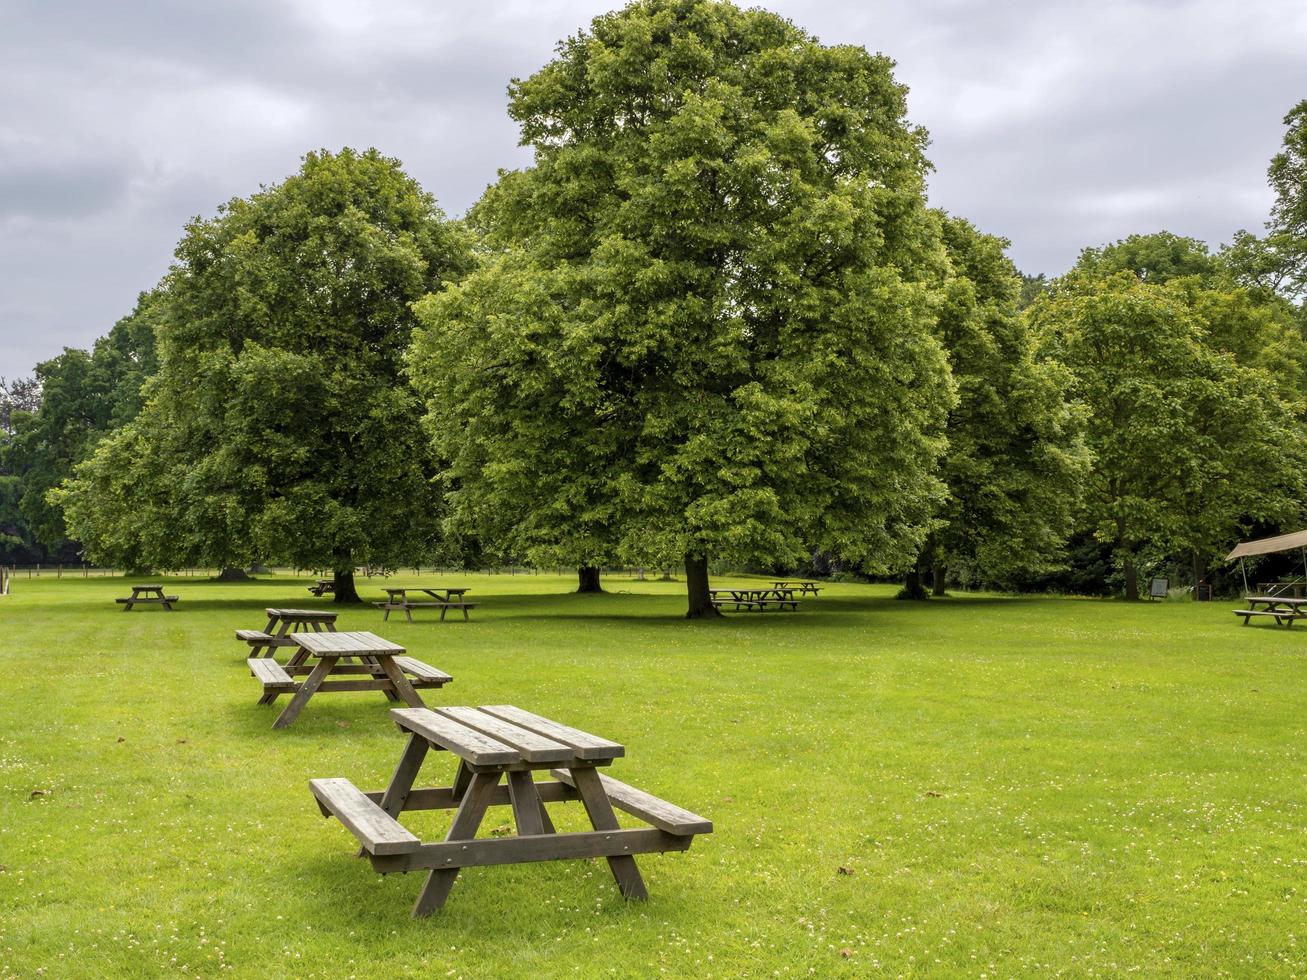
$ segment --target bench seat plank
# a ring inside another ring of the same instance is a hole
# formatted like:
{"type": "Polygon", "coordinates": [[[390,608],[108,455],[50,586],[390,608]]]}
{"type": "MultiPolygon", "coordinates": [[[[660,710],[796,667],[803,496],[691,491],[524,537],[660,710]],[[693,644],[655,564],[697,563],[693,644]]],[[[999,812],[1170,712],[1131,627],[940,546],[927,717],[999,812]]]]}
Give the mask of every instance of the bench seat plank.
{"type": "Polygon", "coordinates": [[[237,639],[252,643],[265,644],[273,642],[275,638],[271,635],[265,632],[259,630],[245,629],[239,629],[235,631],[237,639]]]}
{"type": "Polygon", "coordinates": [[[262,682],[265,688],[292,689],[295,685],[294,680],[280,664],[269,658],[252,658],[246,660],[252,674],[262,682]]]}
{"type": "Polygon", "coordinates": [[[368,853],[379,856],[408,853],[421,847],[420,840],[404,828],[390,815],[345,778],[310,779],[310,788],[324,810],[333,815],[353,833],[368,853]]]}
{"type": "MultiPolygon", "coordinates": [[[[682,836],[713,832],[712,821],[599,772],[600,780],[607,795],[614,806],[666,832],[682,836]]],[[[571,775],[567,770],[555,769],[550,772],[553,777],[568,785],[574,785],[571,775]]]]}
{"type": "Polygon", "coordinates": [[[395,656],[392,661],[403,670],[414,675],[424,682],[444,684],[452,681],[452,676],[412,657],[404,656],[395,656]]]}
{"type": "Polygon", "coordinates": [[[522,754],[512,747],[427,708],[391,709],[391,715],[401,729],[420,735],[429,741],[457,755],[472,765],[485,766],[512,764],[522,762],[522,754]]]}
{"type": "Polygon", "coordinates": [[[511,705],[480,706],[481,711],[562,743],[570,747],[577,758],[588,760],[611,759],[624,756],[625,750],[621,744],[563,725],[511,705]]]}

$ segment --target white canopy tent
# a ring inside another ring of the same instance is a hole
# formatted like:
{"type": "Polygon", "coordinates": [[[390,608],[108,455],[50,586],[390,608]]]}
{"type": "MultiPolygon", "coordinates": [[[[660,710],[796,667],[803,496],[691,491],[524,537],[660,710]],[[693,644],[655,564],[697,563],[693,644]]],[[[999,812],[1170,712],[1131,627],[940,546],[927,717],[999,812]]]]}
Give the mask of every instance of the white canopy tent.
{"type": "Polygon", "coordinates": [[[1240,543],[1225,557],[1226,562],[1239,558],[1246,595],[1249,591],[1243,558],[1250,556],[1284,552],[1299,549],[1303,551],[1304,574],[1307,578],[1307,529],[1298,532],[1240,543]]]}

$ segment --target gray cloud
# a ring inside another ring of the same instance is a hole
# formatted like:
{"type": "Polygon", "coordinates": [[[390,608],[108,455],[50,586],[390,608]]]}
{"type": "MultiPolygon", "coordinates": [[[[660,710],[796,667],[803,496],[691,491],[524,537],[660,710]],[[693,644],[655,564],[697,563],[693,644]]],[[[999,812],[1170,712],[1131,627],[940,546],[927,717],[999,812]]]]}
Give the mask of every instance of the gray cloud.
{"type": "MultiPolygon", "coordinates": [[[[20,374],[66,345],[85,346],[110,327],[164,271],[186,220],[295,171],[300,156],[312,147],[375,146],[400,159],[451,215],[462,213],[501,169],[529,161],[505,112],[507,83],[548,61],[555,43],[615,4],[394,0],[363,5],[347,0],[157,0],[119,5],[87,0],[0,0],[0,375],[20,374]]],[[[1269,206],[1264,170],[1282,135],[1281,116],[1307,93],[1307,6],[1296,0],[1126,0],[990,3],[979,0],[776,0],[768,5],[830,43],[856,43],[896,58],[898,79],[909,86],[911,118],[932,133],[932,201],[1010,239],[1019,266],[1056,275],[1086,246],[1163,227],[1218,243],[1240,227],[1259,228],[1269,206]]]]}

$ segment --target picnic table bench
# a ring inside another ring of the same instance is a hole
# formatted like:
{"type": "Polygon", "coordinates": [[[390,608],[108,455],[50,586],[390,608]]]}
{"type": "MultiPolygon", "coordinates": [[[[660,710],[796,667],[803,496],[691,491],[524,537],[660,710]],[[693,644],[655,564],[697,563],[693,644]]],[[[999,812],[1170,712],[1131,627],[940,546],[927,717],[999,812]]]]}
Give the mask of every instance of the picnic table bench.
{"type": "Polygon", "coordinates": [[[354,834],[376,871],[383,873],[427,870],[429,874],[412,910],[413,917],[427,916],[443,906],[461,868],[539,861],[605,857],[624,898],[645,899],[648,895],[633,855],[643,853],[687,850],[696,834],[712,832],[711,821],[596,771],[626,753],[622,745],[508,705],[479,707],[393,708],[391,717],[409,737],[387,789],[363,793],[346,778],[312,779],[309,786],[324,816],[334,816],[354,834]],[[456,813],[444,841],[424,843],[396,819],[405,810],[455,809],[456,813]],[[413,789],[416,777],[429,751],[449,751],[459,759],[451,786],[413,789]],[[557,833],[544,803],[581,800],[594,831],[557,833]],[[489,806],[511,805],[517,836],[474,839],[489,806]],[[646,828],[622,829],[615,818],[614,806],[650,825],[646,828]],[[548,769],[554,780],[537,783],[531,773],[548,769]]]}
{"type": "Polygon", "coordinates": [[[775,580],[772,584],[777,588],[788,588],[799,592],[800,595],[811,595],[816,597],[821,590],[817,582],[809,580],[775,580]]]}
{"type": "Polygon", "coordinates": [[[333,580],[327,579],[317,579],[313,585],[307,587],[309,592],[314,595],[320,597],[326,594],[334,594],[335,588],[333,580]]]}
{"type": "Polygon", "coordinates": [[[135,604],[160,604],[165,611],[171,611],[171,604],[179,601],[179,597],[175,595],[165,595],[163,585],[141,585],[139,586],[131,586],[131,596],[126,598],[117,598],[116,602],[124,605],[124,611],[130,611],[135,604]]]}
{"type": "Polygon", "coordinates": [[[236,638],[249,644],[251,657],[272,657],[274,648],[296,646],[288,634],[311,629],[315,632],[334,632],[338,613],[325,611],[279,608],[266,608],[265,612],[269,620],[262,630],[239,629],[235,631],[236,638]]]}
{"type": "Polygon", "coordinates": [[[293,632],[287,636],[299,648],[284,667],[271,658],[252,657],[246,660],[252,674],[264,685],[258,704],[272,704],[282,694],[292,694],[292,699],[273,724],[275,728],[283,728],[291,724],[310,699],[320,691],[382,691],[390,701],[402,700],[410,706],[421,707],[423,703],[416,689],[442,686],[453,679],[450,675],[406,655],[405,648],[367,632],[330,632],[293,632]],[[326,680],[332,674],[355,677],[345,680],[326,680]],[[306,675],[302,683],[295,679],[306,675]]]}
{"type": "Polygon", "coordinates": [[[773,587],[771,588],[709,589],[710,600],[717,609],[733,604],[736,611],[744,610],[761,612],[772,606],[782,610],[787,607],[796,612],[800,601],[794,596],[795,588],[773,587]]]}
{"type": "Polygon", "coordinates": [[[1243,625],[1248,626],[1252,617],[1273,617],[1276,623],[1290,629],[1296,619],[1307,618],[1307,598],[1288,596],[1277,596],[1263,595],[1245,597],[1246,609],[1233,610],[1235,615],[1243,617],[1243,625]]]}
{"type": "Polygon", "coordinates": [[[467,602],[462,598],[470,590],[466,587],[440,588],[434,587],[388,587],[383,589],[387,594],[387,600],[372,603],[377,607],[384,610],[383,621],[388,621],[389,613],[395,610],[404,610],[408,622],[413,623],[412,610],[416,608],[438,608],[440,612],[440,620],[444,621],[447,612],[451,609],[458,609],[462,611],[465,621],[469,621],[469,610],[476,607],[476,603],[467,602]],[[409,599],[409,593],[428,596],[428,599],[409,599]]]}

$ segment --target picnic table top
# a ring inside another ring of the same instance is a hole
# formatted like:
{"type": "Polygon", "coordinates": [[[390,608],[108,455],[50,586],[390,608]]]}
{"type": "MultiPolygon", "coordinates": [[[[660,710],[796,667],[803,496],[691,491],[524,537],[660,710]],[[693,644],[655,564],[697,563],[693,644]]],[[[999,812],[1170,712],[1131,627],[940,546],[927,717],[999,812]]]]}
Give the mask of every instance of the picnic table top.
{"type": "Polygon", "coordinates": [[[411,586],[409,587],[383,587],[383,591],[389,594],[398,594],[402,595],[408,592],[417,592],[431,594],[442,592],[448,594],[462,594],[471,590],[467,587],[420,586],[411,586]]]}
{"type": "Polygon", "coordinates": [[[1246,596],[1244,601],[1250,603],[1277,603],[1294,606],[1303,605],[1307,605],[1307,598],[1302,597],[1284,596],[1246,596]]]}
{"type": "Polygon", "coordinates": [[[772,595],[784,592],[795,592],[795,588],[780,586],[768,586],[764,587],[721,588],[709,589],[709,594],[723,594],[740,595],[744,594],[767,595],[772,595]]]}
{"type": "Polygon", "coordinates": [[[561,724],[511,705],[492,705],[483,707],[400,708],[391,710],[391,716],[399,727],[449,751],[473,766],[521,765],[546,767],[554,763],[577,760],[597,764],[625,755],[624,745],[561,724]]]}
{"type": "Polygon", "coordinates": [[[307,652],[315,656],[328,657],[371,655],[393,656],[405,654],[405,648],[367,631],[347,631],[343,632],[308,632],[287,634],[288,638],[307,652]]]}
{"type": "Polygon", "coordinates": [[[133,593],[142,592],[157,592],[161,593],[165,590],[163,585],[154,584],[156,585],[134,585],[130,586],[133,593]]]}
{"type": "Polygon", "coordinates": [[[270,608],[264,609],[267,616],[279,619],[302,619],[334,622],[339,614],[333,611],[313,610],[286,608],[270,608]]]}
{"type": "Polygon", "coordinates": [[[788,579],[786,580],[773,580],[773,584],[777,586],[798,585],[815,585],[818,583],[814,580],[808,580],[788,579]]]}

